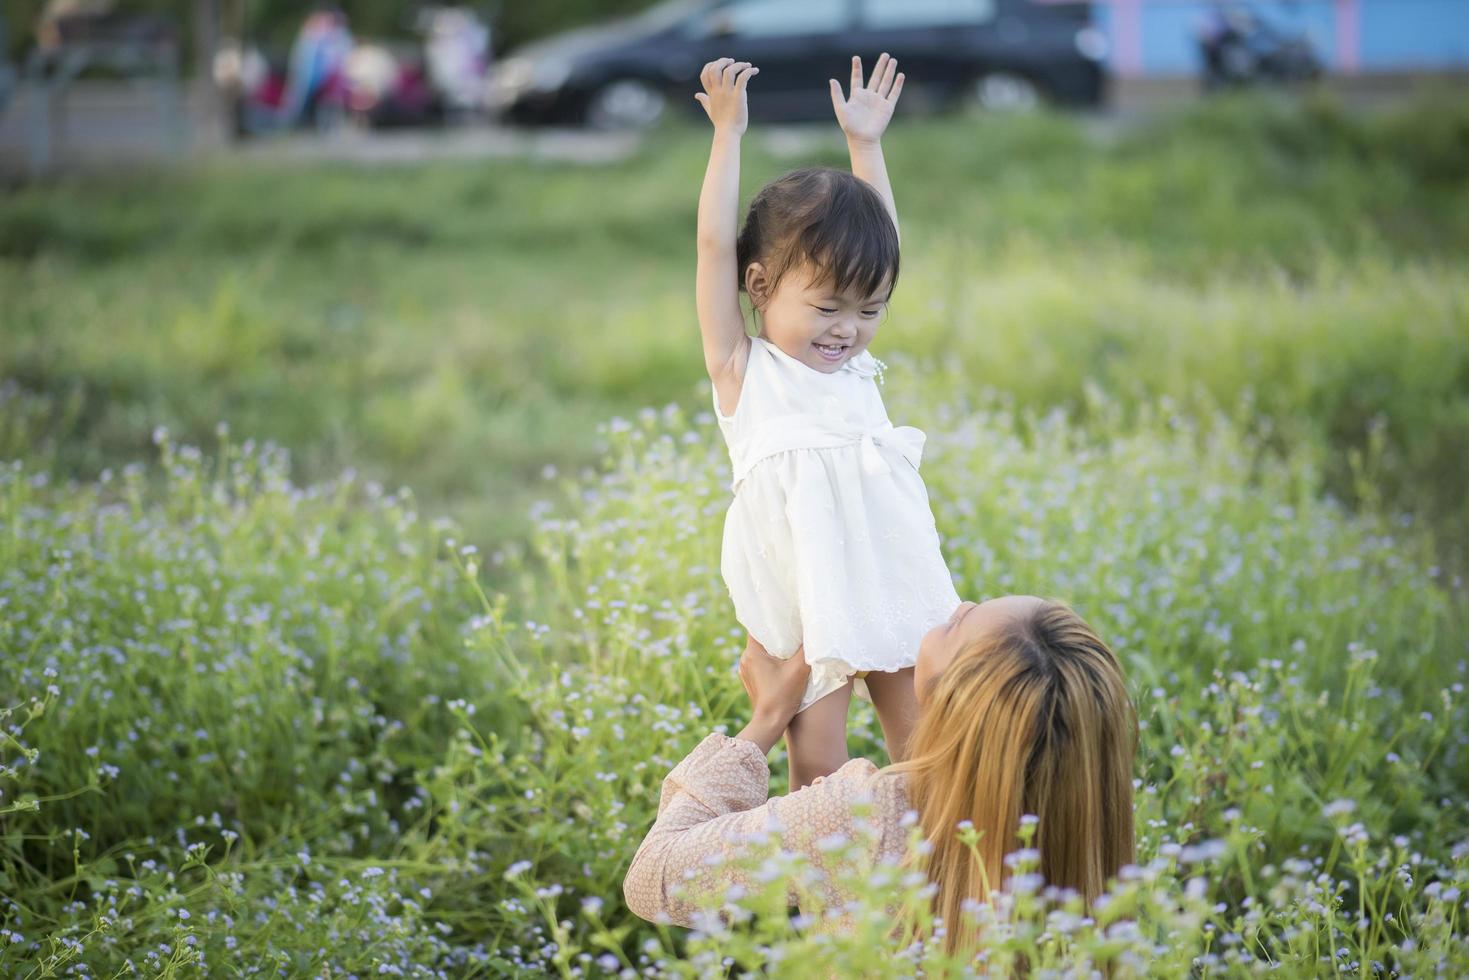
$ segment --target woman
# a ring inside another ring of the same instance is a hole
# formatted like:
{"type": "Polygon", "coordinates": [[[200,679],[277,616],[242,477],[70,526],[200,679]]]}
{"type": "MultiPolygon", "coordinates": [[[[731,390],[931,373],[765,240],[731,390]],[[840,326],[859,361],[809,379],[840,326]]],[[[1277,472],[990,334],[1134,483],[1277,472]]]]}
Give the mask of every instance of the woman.
{"type": "Polygon", "coordinates": [[[1029,596],[1007,596],[980,603],[962,602],[950,619],[923,636],[914,670],[918,717],[901,760],[882,769],[860,757],[784,797],[767,800],[769,777],[766,755],[783,734],[802,698],[809,669],[801,656],[780,661],[753,645],[741,657],[740,676],[752,700],[752,720],[734,737],[711,733],[664,779],[656,821],[633,857],[623,888],[629,908],[644,919],[691,925],[695,892],[738,884],[756,889],[733,864],[709,864],[710,853],[732,857],[740,840],[770,832],[784,849],[801,853],[824,874],[821,908],[838,908],[847,898],[837,891],[824,842],[834,835],[871,842],[873,861],[920,867],[935,886],[932,911],[946,923],[945,947],[950,954],[975,947],[974,921],[960,912],[966,897],[985,902],[1008,874],[1003,857],[1022,846],[1018,833],[1023,814],[1039,817],[1032,845],[1040,854],[1038,869],[1048,884],[1077,891],[1090,904],[1134,853],[1132,765],[1137,739],[1136,716],[1115,657],[1081,618],[1065,604],[1029,596]],[[931,848],[924,856],[909,852],[903,815],[912,808],[931,848]],[[977,862],[954,830],[967,819],[979,833],[977,862]],[[873,803],[867,822],[851,811],[859,798],[873,803]],[[877,825],[875,836],[856,833],[864,822],[877,825]]]}

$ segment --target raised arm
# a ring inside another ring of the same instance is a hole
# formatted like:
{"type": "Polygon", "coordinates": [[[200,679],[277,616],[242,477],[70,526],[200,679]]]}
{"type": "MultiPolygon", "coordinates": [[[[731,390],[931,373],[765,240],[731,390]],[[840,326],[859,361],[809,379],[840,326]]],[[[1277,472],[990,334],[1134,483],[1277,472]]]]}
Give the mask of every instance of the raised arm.
{"type": "Polygon", "coordinates": [[[860,57],[852,56],[851,93],[844,100],[838,80],[829,80],[834,108],[838,121],[846,136],[851,160],[852,173],[872,185],[881,194],[896,229],[899,221],[880,141],[881,137],[891,119],[905,76],[895,71],[897,62],[884,52],[880,56],[874,68],[871,80],[864,87],[860,57]]]}
{"type": "Polygon", "coordinates": [[[748,120],[745,91],[748,79],[760,70],[747,63],[723,57],[705,65],[700,77],[706,91],[694,94],[715,125],[710,155],[699,201],[697,235],[696,302],[707,371],[725,405],[737,398],[749,342],[739,301],[736,249],[740,145],[748,120]],[[734,398],[722,397],[727,390],[734,398]]]}

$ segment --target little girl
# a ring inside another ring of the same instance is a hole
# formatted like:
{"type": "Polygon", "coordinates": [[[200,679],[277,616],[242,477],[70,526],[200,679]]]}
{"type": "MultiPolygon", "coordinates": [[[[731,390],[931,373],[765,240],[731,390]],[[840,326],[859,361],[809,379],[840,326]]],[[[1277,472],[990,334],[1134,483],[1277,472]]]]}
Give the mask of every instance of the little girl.
{"type": "Polygon", "coordinates": [[[807,691],[786,733],[792,792],[846,763],[846,717],[852,690],[875,706],[892,759],[901,761],[916,714],[912,671],[921,637],[960,605],[942,554],[918,465],[925,436],[917,429],[890,424],[878,388],[883,365],[867,351],[895,283],[900,258],[896,213],[879,142],[904,81],[885,53],[864,88],[860,58],[853,57],[850,97],[843,99],[838,81],[830,80],[833,104],[850,149],[853,173],[827,168],[800,169],[773,181],[758,192],[736,239],[740,141],[748,121],[745,88],[759,68],[724,57],[703,67],[704,92],[695,95],[715,127],[698,213],[697,309],[716,413],[732,459],[734,496],[725,524],[720,567],[739,621],[768,653],[784,660],[801,650],[811,670],[807,691]],[[757,319],[758,335],[749,337],[737,293],[745,288],[757,319]]]}

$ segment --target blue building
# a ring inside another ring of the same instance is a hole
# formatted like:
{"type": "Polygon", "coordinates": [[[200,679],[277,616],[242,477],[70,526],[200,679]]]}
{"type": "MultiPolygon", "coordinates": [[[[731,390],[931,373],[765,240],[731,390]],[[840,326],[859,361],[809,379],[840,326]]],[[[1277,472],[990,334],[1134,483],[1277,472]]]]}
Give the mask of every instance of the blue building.
{"type": "MultiPolygon", "coordinates": [[[[1253,8],[1272,22],[1307,33],[1331,73],[1352,74],[1469,70],[1469,0],[1253,0],[1253,8]]],[[[1095,23],[1110,39],[1110,69],[1120,77],[1157,77],[1195,73],[1199,67],[1195,36],[1213,6],[1208,0],[1095,0],[1095,23]]]]}

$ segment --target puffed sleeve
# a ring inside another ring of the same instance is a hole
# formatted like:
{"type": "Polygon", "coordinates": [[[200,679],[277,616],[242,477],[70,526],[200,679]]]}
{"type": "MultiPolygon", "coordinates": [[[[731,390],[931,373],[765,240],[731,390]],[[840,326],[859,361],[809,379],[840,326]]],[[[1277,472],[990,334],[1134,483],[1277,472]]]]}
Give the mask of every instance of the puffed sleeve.
{"type": "MultiPolygon", "coordinates": [[[[829,883],[829,847],[839,839],[851,839],[860,818],[852,811],[855,800],[869,798],[864,783],[877,768],[866,759],[853,759],[836,772],[786,796],[768,799],[769,767],[760,746],[746,740],[711,732],[663,781],[657,818],[635,853],[624,882],[624,896],[630,911],[649,921],[692,927],[697,895],[712,890],[720,894],[733,885],[752,892],[763,886],[731,863],[744,842],[769,834],[782,850],[805,854],[816,871],[818,885],[829,883]]],[[[814,889],[823,904],[841,900],[829,886],[814,889]]],[[[788,905],[798,901],[794,881],[787,889],[788,905]]]]}

